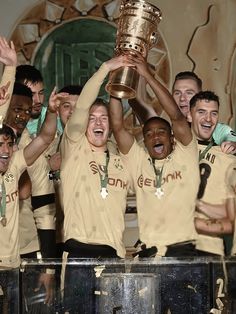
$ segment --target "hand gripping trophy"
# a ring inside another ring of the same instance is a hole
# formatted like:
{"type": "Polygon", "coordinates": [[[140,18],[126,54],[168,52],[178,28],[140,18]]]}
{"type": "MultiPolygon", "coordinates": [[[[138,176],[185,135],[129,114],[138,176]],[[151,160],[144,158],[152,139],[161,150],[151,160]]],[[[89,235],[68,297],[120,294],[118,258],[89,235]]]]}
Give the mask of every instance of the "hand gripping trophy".
{"type": "MultiPolygon", "coordinates": [[[[161,12],[158,8],[151,4],[150,4],[143,0],[122,0],[120,7],[120,12],[116,37],[115,56],[124,53],[135,55],[138,51],[145,58],[147,58],[148,52],[157,42],[157,27],[161,19],[161,12]]],[[[122,67],[112,72],[111,72],[108,83],[106,85],[106,91],[110,94],[115,97],[128,99],[135,98],[139,80],[139,75],[135,69],[131,67],[122,67]]]]}

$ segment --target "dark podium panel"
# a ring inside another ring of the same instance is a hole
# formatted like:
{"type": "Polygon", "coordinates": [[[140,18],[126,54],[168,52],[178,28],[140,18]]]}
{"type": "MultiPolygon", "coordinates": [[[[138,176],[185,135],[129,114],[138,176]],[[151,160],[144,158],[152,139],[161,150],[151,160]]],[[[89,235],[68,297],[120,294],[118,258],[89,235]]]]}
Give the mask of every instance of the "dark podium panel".
{"type": "Polygon", "coordinates": [[[99,260],[95,259],[47,260],[24,260],[20,269],[0,270],[0,313],[7,314],[29,313],[33,314],[70,313],[88,314],[93,313],[106,314],[110,313],[139,314],[165,313],[178,314],[189,314],[193,313],[200,314],[210,313],[215,314],[236,314],[236,259],[206,258],[182,259],[165,258],[155,259],[150,258],[139,260],[125,260],[119,259],[99,260]],[[44,277],[45,272],[48,273],[48,278],[54,278],[54,285],[48,288],[38,282],[44,277]],[[51,292],[50,305],[45,304],[45,299],[51,292]],[[55,275],[50,274],[55,271],[55,275]]]}
{"type": "Polygon", "coordinates": [[[19,276],[19,270],[17,269],[9,270],[11,269],[4,269],[0,270],[0,313],[2,314],[6,314],[19,313],[20,300],[19,293],[20,289],[19,276]]]}

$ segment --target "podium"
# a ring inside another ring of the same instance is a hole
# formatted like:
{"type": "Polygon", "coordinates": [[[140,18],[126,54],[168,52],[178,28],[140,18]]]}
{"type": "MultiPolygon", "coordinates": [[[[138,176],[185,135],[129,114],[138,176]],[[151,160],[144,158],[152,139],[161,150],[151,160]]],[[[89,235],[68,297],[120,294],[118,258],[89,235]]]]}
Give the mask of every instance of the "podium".
{"type": "Polygon", "coordinates": [[[163,314],[168,308],[170,313],[179,313],[184,314],[194,313],[231,314],[236,313],[236,258],[190,258],[186,259],[166,258],[155,259],[150,258],[141,260],[121,259],[112,259],[100,260],[94,259],[42,260],[24,260],[20,269],[0,270],[0,314],[14,314],[27,313],[36,314],[77,313],[88,314],[92,313],[103,314],[112,313],[121,314],[163,314]],[[46,291],[44,287],[37,289],[39,276],[47,269],[55,269],[55,279],[54,294],[50,305],[45,305],[46,291]],[[70,276],[67,275],[70,269],[70,276]]]}

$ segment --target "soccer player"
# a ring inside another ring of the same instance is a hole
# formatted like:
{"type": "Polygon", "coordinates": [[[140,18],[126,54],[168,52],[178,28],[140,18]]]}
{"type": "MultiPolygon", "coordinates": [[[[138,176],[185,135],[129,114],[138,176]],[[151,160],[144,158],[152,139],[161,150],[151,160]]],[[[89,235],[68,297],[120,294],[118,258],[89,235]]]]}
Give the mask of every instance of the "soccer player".
{"type": "MultiPolygon", "coordinates": [[[[126,197],[129,187],[129,175],[119,156],[112,153],[107,147],[109,131],[109,124],[108,109],[106,103],[97,97],[103,81],[109,72],[121,66],[128,65],[127,56],[120,56],[107,61],[101,65],[97,72],[88,80],[79,97],[74,110],[65,127],[60,147],[62,160],[61,171],[61,182],[63,194],[65,245],[65,249],[68,253],[68,258],[104,258],[125,257],[125,249],[122,238],[124,229],[124,217],[126,206],[126,197]]],[[[82,313],[94,313],[96,306],[94,300],[95,276],[94,270],[71,265],[67,265],[65,276],[65,309],[71,313],[77,313],[78,307],[82,313]]]]}
{"type": "MultiPolygon", "coordinates": [[[[195,204],[199,181],[197,142],[193,135],[186,119],[177,106],[173,98],[164,86],[154,78],[145,61],[140,55],[131,59],[139,74],[143,77],[153,90],[163,108],[171,120],[172,126],[165,120],[159,117],[153,117],[146,121],[143,128],[143,133],[145,149],[137,144],[134,138],[125,128],[123,122],[122,109],[120,100],[111,97],[110,106],[110,112],[113,132],[123,159],[130,171],[135,184],[140,239],[147,249],[156,248],[156,255],[171,257],[181,257],[192,256],[196,255],[195,244],[197,234],[194,225],[194,218],[195,204]]],[[[201,301],[195,305],[193,294],[185,288],[186,281],[191,279],[191,273],[190,269],[183,274],[181,267],[176,266],[171,268],[167,266],[167,270],[162,272],[161,299],[161,313],[166,313],[168,308],[175,313],[189,313],[194,310],[196,314],[202,312],[201,301]]],[[[192,287],[197,283],[191,282],[192,287]]]]}

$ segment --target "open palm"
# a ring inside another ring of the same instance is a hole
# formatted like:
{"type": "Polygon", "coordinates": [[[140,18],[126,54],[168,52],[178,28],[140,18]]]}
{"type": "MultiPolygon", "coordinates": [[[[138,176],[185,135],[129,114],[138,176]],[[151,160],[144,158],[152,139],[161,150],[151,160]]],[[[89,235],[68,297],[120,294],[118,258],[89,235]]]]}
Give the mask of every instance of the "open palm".
{"type": "Polygon", "coordinates": [[[0,62],[8,66],[16,66],[17,64],[17,57],[14,45],[12,41],[10,42],[10,46],[8,43],[5,37],[0,36],[0,62]]]}

